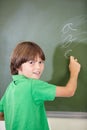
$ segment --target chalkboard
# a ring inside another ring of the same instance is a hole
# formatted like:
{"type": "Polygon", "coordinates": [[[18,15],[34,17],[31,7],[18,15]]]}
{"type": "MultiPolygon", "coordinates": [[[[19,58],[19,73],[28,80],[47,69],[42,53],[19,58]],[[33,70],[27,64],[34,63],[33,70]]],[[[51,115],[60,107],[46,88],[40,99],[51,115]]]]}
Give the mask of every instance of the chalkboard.
{"type": "Polygon", "coordinates": [[[58,110],[63,111],[73,111],[78,112],[79,110],[79,112],[83,111],[83,112],[87,111],[87,82],[86,78],[87,72],[87,60],[85,60],[85,58],[87,54],[87,44],[79,43],[78,44],[73,42],[72,43],[71,47],[70,49],[65,51],[65,48],[58,47],[57,46],[54,54],[53,63],[53,73],[52,78],[49,82],[54,84],[65,85],[67,82],[69,78],[68,62],[69,60],[68,61],[69,55],[68,55],[70,52],[70,55],[75,55],[73,56],[78,57],[78,62],[79,60],[82,66],[78,81],[78,87],[76,92],[74,96],[69,98],[55,98],[57,99],[53,102],[46,102],[46,106],[47,110],[56,111],[58,110]],[[66,53],[69,52],[68,54],[66,53]]]}
{"type": "Polygon", "coordinates": [[[0,3],[0,62],[0,98],[1,98],[11,80],[10,70],[9,67],[10,55],[13,49],[16,45],[19,42],[27,40],[29,41],[33,41],[39,44],[44,51],[46,56],[45,70],[41,78],[41,80],[43,80],[56,85],[65,85],[67,82],[69,78],[69,72],[68,68],[69,60],[69,56],[72,55],[76,57],[81,64],[81,71],[78,80],[78,88],[74,96],[69,98],[57,98],[52,102],[46,102],[45,104],[47,112],[48,111],[54,111],[87,112],[87,77],[87,59],[86,61],[87,53],[87,1],[85,0],[74,0],[76,1],[66,0],[62,1],[58,0],[27,0],[23,1],[19,0],[11,1],[13,0],[1,0],[0,3]]]}

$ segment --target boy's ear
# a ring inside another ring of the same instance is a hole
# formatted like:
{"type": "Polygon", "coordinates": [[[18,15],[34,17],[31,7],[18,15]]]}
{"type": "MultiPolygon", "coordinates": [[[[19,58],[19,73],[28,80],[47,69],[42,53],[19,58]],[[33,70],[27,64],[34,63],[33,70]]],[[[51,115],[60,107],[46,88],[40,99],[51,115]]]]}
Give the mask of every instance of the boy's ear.
{"type": "Polygon", "coordinates": [[[20,73],[22,71],[22,67],[20,66],[21,67],[17,68],[18,73],[20,73]]]}

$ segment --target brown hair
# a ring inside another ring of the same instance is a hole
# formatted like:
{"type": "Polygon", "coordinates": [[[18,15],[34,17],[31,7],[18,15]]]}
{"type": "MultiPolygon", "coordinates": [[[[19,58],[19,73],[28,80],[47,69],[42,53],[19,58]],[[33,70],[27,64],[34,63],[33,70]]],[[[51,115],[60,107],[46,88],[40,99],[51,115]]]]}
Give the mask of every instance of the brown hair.
{"type": "Polygon", "coordinates": [[[33,42],[27,41],[19,43],[13,51],[13,52],[11,56],[10,68],[12,76],[13,75],[18,74],[18,73],[17,69],[24,63],[30,60],[34,60],[37,55],[39,55],[40,58],[45,61],[45,56],[43,51],[40,47],[40,46],[33,42]]]}

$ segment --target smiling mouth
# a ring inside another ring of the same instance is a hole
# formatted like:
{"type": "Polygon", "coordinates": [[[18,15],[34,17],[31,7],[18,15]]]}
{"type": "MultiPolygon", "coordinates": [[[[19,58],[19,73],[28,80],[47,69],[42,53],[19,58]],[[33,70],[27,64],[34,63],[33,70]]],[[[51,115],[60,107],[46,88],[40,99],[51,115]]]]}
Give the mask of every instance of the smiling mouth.
{"type": "Polygon", "coordinates": [[[40,72],[33,72],[33,74],[39,76],[40,74],[40,72]]]}

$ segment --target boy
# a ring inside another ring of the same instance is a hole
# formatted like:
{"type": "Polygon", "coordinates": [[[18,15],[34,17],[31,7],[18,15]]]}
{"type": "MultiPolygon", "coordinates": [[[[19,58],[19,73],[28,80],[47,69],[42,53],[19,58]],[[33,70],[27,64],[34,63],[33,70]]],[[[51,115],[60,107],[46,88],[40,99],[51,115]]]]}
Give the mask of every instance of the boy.
{"type": "Polygon", "coordinates": [[[1,116],[2,120],[4,117],[5,122],[6,130],[49,130],[49,125],[48,127],[47,119],[44,106],[44,101],[50,100],[54,100],[55,97],[68,97],[73,96],[77,87],[77,83],[78,75],[80,71],[80,65],[77,61],[72,55],[70,58],[70,62],[69,66],[70,74],[70,78],[66,86],[57,86],[50,84],[47,83],[43,81],[39,80],[44,69],[44,65],[45,57],[44,53],[42,50],[36,43],[25,41],[26,42],[19,43],[14,50],[12,54],[11,59],[10,67],[13,80],[8,87],[0,102],[0,108],[1,116]]]}

